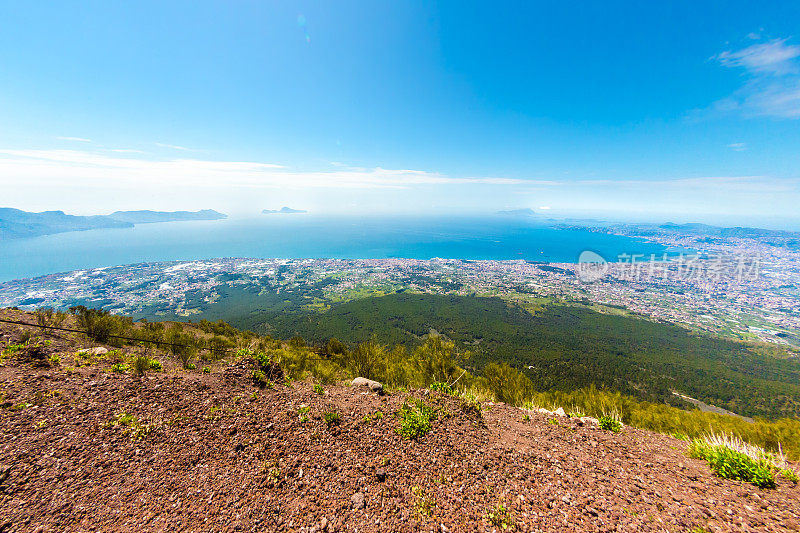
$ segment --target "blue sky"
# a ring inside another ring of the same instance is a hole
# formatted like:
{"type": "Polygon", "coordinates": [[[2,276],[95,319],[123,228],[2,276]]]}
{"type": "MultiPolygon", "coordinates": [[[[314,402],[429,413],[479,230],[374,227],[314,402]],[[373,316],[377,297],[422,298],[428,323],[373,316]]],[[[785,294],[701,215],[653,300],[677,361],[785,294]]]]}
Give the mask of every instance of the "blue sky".
{"type": "Polygon", "coordinates": [[[604,212],[625,216],[683,219],[710,217],[795,217],[800,200],[800,37],[800,2],[378,2],[139,1],[31,2],[0,0],[0,204],[32,210],[55,209],[86,213],[135,208],[174,209],[215,208],[236,214],[289,205],[328,212],[470,212],[522,207],[549,208],[552,213],[604,212]]]}

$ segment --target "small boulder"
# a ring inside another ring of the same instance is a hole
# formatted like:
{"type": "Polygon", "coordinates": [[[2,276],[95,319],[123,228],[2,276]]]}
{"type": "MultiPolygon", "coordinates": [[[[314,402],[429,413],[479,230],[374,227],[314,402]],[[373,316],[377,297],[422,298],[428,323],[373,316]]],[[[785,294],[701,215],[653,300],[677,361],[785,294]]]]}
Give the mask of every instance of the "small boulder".
{"type": "Polygon", "coordinates": [[[87,354],[92,356],[96,356],[103,355],[108,353],[108,349],[101,347],[95,347],[93,348],[85,348],[78,351],[79,354],[87,354]]]}
{"type": "Polygon", "coordinates": [[[547,415],[551,415],[554,413],[544,408],[539,408],[537,411],[540,413],[547,415]]]}
{"type": "Polygon", "coordinates": [[[553,414],[563,417],[567,415],[562,407],[560,407],[554,411],[553,414]]]}
{"type": "Polygon", "coordinates": [[[359,492],[351,495],[351,502],[354,509],[363,509],[365,506],[365,498],[363,493],[359,492]]]}
{"type": "Polygon", "coordinates": [[[386,478],[386,473],[384,469],[382,468],[378,468],[375,472],[376,479],[380,482],[384,482],[386,478]]]}
{"type": "Polygon", "coordinates": [[[352,386],[363,386],[368,387],[371,391],[381,394],[383,391],[383,387],[381,383],[361,377],[356,377],[358,378],[353,379],[351,383],[352,386]]]}

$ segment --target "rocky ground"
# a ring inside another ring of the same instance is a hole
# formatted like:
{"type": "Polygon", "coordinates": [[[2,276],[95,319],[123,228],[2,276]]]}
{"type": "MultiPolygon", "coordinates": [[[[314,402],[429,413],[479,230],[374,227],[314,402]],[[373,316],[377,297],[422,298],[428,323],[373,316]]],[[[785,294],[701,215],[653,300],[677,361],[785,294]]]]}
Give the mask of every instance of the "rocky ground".
{"type": "MultiPolygon", "coordinates": [[[[501,404],[485,404],[480,416],[465,408],[458,399],[424,390],[378,396],[364,388],[330,385],[319,395],[311,382],[280,383],[273,389],[259,389],[249,380],[242,363],[215,366],[211,373],[179,370],[165,355],[163,372],[151,372],[140,378],[111,372],[108,359],[73,368],[75,350],[92,345],[70,334],[45,335],[47,353],[60,353],[60,364],[46,365],[19,354],[7,358],[0,371],[3,398],[0,413],[0,531],[503,531],[800,531],[800,487],[781,479],[772,491],[714,477],[704,462],[687,458],[685,441],[627,427],[618,435],[574,419],[524,411],[501,404]],[[439,411],[431,432],[416,442],[398,435],[396,411],[409,396],[421,398],[439,411]],[[324,414],[339,413],[339,424],[327,424],[324,414]]],[[[25,327],[1,324],[0,348],[18,341],[25,327]]],[[[13,311],[0,311],[0,318],[23,315],[13,311]]]]}

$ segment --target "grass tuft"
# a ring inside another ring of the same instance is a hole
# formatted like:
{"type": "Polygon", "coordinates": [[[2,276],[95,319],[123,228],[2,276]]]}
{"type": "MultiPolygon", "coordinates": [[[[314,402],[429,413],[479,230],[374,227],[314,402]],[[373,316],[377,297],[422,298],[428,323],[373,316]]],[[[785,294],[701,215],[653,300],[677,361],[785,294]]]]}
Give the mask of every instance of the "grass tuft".
{"type": "Polygon", "coordinates": [[[709,435],[701,439],[694,439],[689,448],[689,456],[706,460],[714,474],[724,479],[744,481],[751,483],[761,488],[775,488],[775,470],[785,467],[785,461],[783,457],[776,454],[767,452],[761,448],[744,442],[736,437],[724,435],[709,435]]]}

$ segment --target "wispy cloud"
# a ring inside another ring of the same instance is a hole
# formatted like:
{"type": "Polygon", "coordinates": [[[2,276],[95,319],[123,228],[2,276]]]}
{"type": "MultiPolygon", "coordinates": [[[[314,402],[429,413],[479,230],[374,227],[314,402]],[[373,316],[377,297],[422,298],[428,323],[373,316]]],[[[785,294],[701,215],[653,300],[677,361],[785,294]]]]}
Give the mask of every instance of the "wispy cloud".
{"type": "Polygon", "coordinates": [[[135,149],[109,149],[109,151],[117,153],[126,153],[137,154],[141,154],[145,153],[144,151],[135,149]]]}
{"type": "Polygon", "coordinates": [[[197,151],[197,150],[190,148],[178,145],[169,144],[156,142],[155,145],[164,148],[172,149],[173,150],[193,152],[197,151]]]}
{"type": "Polygon", "coordinates": [[[91,139],[78,137],[66,136],[59,136],[55,138],[59,139],[57,140],[67,141],[78,142],[87,143],[91,143],[92,141],[91,139]]]}
{"type": "Polygon", "coordinates": [[[800,118],[800,45],[787,44],[787,39],[775,39],[764,43],[755,44],[736,51],[724,51],[714,57],[724,67],[742,69],[747,78],[743,86],[729,97],[717,102],[714,107],[719,112],[738,112],[748,117],[763,116],[791,119],[800,118]]]}
{"type": "Polygon", "coordinates": [[[746,143],[738,142],[736,143],[732,143],[727,145],[727,147],[735,151],[745,151],[747,148],[746,143]]]}
{"type": "Polygon", "coordinates": [[[783,73],[797,72],[797,66],[791,61],[800,55],[800,45],[786,45],[787,39],[776,39],[766,43],[756,44],[737,51],[725,51],[716,56],[722,65],[730,67],[742,67],[756,73],[785,74],[783,73]]]}
{"type": "Polygon", "coordinates": [[[195,159],[152,159],[99,152],[71,150],[22,150],[0,149],[0,185],[39,184],[71,182],[81,186],[129,185],[138,187],[150,185],[160,186],[166,183],[172,186],[205,187],[241,187],[295,189],[322,188],[408,188],[421,185],[515,185],[528,182],[524,180],[498,177],[452,177],[434,172],[407,169],[363,168],[338,167],[327,171],[306,171],[290,169],[278,164],[242,161],[215,161],[195,159]]]}

